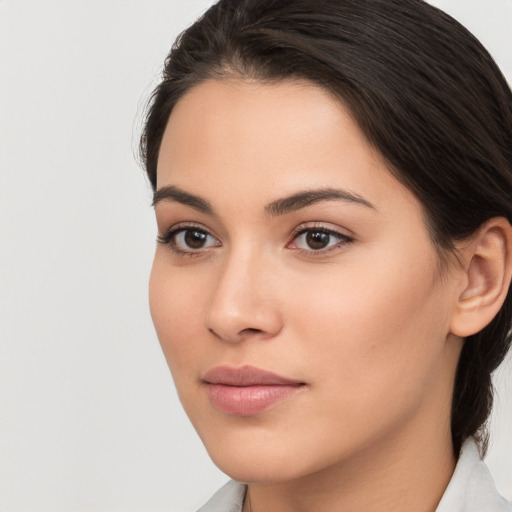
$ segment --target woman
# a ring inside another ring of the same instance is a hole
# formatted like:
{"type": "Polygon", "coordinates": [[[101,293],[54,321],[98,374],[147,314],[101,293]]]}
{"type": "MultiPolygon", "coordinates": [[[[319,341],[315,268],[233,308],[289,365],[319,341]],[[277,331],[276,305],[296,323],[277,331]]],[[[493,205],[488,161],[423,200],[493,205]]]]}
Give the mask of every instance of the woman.
{"type": "Polygon", "coordinates": [[[480,456],[486,449],[485,423],[492,405],[491,376],[510,346],[512,242],[512,94],[495,63],[474,37],[447,15],[419,0],[221,0],[179,37],[165,63],[163,79],[152,97],[140,148],[153,190],[159,236],[150,285],[150,303],[154,323],[184,408],[215,463],[233,479],[201,511],[464,511],[505,511],[511,508],[498,494],[480,456]]]}

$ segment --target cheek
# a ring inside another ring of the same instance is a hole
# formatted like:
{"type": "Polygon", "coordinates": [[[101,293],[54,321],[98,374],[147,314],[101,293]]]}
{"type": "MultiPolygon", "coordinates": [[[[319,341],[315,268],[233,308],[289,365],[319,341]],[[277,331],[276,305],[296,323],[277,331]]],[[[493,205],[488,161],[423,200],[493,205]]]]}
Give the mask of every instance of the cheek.
{"type": "Polygon", "coordinates": [[[173,269],[166,261],[164,251],[158,249],[154,260],[149,283],[149,302],[152,319],[163,351],[170,369],[174,377],[182,369],[186,369],[197,360],[196,347],[196,340],[204,322],[200,314],[202,301],[204,300],[204,290],[201,280],[187,278],[187,274],[173,269]]]}
{"type": "Polygon", "coordinates": [[[342,396],[348,399],[356,395],[359,401],[377,401],[386,393],[403,394],[418,393],[427,386],[442,355],[448,322],[446,303],[434,284],[434,272],[430,259],[420,258],[414,264],[404,265],[394,257],[389,260],[381,259],[378,266],[373,261],[365,265],[364,257],[357,260],[357,272],[348,265],[331,272],[319,273],[316,279],[309,279],[307,284],[299,280],[289,294],[295,298],[293,304],[294,339],[302,340],[304,353],[308,352],[308,361],[315,366],[322,383],[336,382],[338,386],[346,391],[342,396]],[[307,297],[300,293],[300,289],[308,289],[307,297]]]}

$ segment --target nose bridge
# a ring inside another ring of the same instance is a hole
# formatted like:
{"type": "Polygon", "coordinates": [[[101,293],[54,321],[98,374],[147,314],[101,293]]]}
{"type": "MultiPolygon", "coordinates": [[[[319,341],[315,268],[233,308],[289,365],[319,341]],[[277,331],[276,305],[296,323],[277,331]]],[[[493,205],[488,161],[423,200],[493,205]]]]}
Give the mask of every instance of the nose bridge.
{"type": "Polygon", "coordinates": [[[228,250],[218,272],[218,278],[215,291],[212,295],[206,320],[206,327],[225,341],[238,341],[250,335],[254,336],[267,337],[277,334],[281,328],[281,318],[275,295],[275,291],[272,285],[272,267],[271,263],[263,251],[253,247],[249,244],[241,244],[228,250]]]}

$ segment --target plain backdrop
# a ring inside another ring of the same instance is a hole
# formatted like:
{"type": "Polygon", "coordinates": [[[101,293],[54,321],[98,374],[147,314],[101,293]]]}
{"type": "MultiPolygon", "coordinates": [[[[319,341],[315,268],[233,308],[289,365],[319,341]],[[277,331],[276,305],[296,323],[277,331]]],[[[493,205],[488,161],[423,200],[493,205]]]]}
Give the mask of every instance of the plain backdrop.
{"type": "MultiPolygon", "coordinates": [[[[142,109],[174,38],[211,3],[206,0],[0,0],[1,330],[0,361],[0,511],[5,512],[35,512],[194,511],[228,478],[214,467],[180,407],[152,326],[147,305],[147,282],[155,240],[150,188],[134,158],[142,109]]],[[[439,0],[435,2],[467,25],[488,47],[508,77],[512,80],[512,0],[439,0]]],[[[512,499],[512,372],[510,361],[497,376],[498,395],[492,428],[493,442],[487,459],[502,495],[512,499]]]]}

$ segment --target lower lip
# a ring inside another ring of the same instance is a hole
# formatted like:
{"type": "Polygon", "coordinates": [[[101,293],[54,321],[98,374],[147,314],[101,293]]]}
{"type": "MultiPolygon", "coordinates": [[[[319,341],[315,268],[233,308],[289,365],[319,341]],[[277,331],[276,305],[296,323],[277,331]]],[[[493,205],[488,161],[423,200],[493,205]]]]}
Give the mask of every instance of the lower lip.
{"type": "Polygon", "coordinates": [[[274,405],[290,398],[302,390],[305,386],[300,384],[298,385],[266,385],[232,386],[228,385],[207,383],[206,387],[208,395],[212,403],[221,411],[230,414],[242,416],[251,416],[262,412],[274,405]]]}

